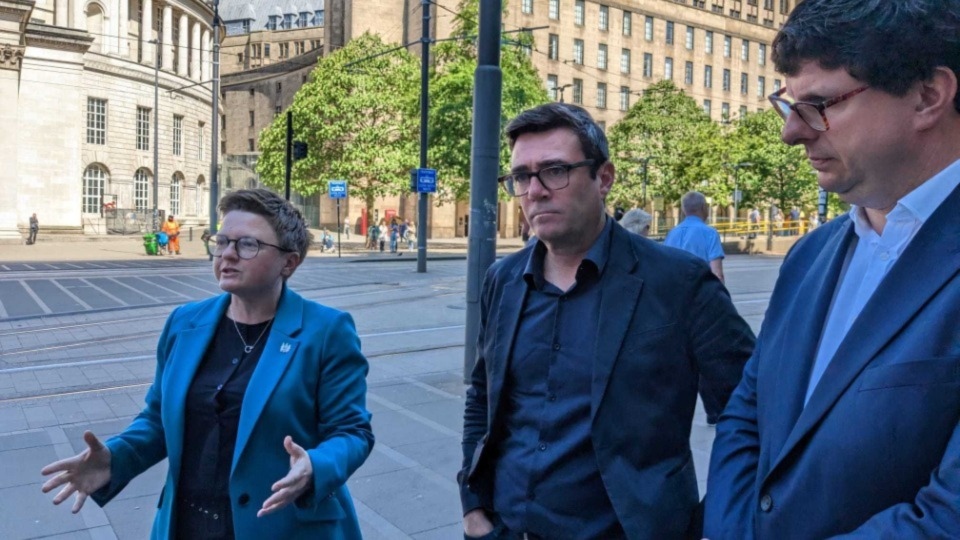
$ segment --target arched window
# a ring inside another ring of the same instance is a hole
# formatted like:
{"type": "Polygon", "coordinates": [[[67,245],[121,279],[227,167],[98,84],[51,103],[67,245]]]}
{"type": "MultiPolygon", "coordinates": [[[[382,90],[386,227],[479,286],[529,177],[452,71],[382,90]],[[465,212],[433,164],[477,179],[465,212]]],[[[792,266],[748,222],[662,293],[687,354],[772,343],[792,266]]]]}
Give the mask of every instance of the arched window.
{"type": "Polygon", "coordinates": [[[179,216],[181,212],[181,190],[183,182],[183,175],[179,172],[175,172],[172,178],[170,186],[170,215],[179,216]]]}
{"type": "Polygon", "coordinates": [[[141,168],[136,171],[134,179],[134,206],[136,211],[146,211],[149,204],[149,191],[150,173],[145,169],[141,168]]]}
{"type": "Polygon", "coordinates": [[[86,9],[86,29],[94,39],[93,43],[89,49],[93,52],[103,52],[102,46],[104,34],[103,29],[104,13],[102,7],[96,3],[90,3],[86,9]]]}
{"type": "Polygon", "coordinates": [[[105,170],[101,165],[93,164],[86,168],[83,177],[82,206],[82,212],[86,214],[99,214],[101,202],[107,178],[107,174],[105,170]]]}

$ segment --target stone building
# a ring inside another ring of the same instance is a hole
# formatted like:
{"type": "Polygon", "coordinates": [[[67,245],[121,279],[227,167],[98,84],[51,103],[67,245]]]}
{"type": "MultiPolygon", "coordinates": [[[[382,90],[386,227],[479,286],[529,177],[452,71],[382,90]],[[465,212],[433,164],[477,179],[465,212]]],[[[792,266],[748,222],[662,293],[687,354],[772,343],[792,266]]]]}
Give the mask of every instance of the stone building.
{"type": "Polygon", "coordinates": [[[159,211],[174,214],[185,224],[204,224],[209,217],[209,192],[207,181],[213,156],[211,146],[211,7],[195,0],[0,0],[0,97],[5,105],[0,112],[0,148],[4,148],[5,170],[0,191],[0,236],[16,239],[33,212],[37,213],[43,231],[105,234],[110,225],[102,210],[113,208],[129,210],[126,221],[149,227],[155,203],[159,211]],[[154,168],[154,143],[157,147],[158,167],[154,168]],[[159,100],[155,107],[155,87],[159,100]]]}

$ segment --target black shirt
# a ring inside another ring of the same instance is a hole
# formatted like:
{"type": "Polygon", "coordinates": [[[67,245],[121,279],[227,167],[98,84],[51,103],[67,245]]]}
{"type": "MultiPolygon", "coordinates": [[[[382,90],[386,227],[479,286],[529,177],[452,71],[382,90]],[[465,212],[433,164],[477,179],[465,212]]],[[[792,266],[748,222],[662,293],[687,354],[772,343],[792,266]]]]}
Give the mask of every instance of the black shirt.
{"type": "Polygon", "coordinates": [[[252,325],[236,323],[225,315],[219,323],[216,333],[193,379],[186,398],[183,449],[178,485],[176,524],[177,538],[217,540],[234,538],[229,495],[229,480],[243,398],[264,347],[272,320],[252,325]],[[244,342],[253,347],[249,354],[245,352],[244,342]]]}

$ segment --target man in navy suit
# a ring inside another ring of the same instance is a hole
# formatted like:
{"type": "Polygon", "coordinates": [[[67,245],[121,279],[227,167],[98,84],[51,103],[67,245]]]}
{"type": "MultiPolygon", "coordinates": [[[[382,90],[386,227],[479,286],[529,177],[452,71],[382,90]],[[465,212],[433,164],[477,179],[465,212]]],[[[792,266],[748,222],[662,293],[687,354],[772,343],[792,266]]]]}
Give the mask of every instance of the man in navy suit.
{"type": "Polygon", "coordinates": [[[698,504],[697,483],[689,441],[699,379],[703,375],[703,395],[724,404],[739,381],[755,337],[737,313],[725,288],[705,263],[694,256],[627,232],[605,213],[604,200],[616,177],[604,133],[581,107],[552,102],[522,113],[506,128],[512,150],[512,171],[500,179],[508,194],[518,198],[537,240],[490,267],[482,293],[478,358],[467,394],[463,441],[463,467],[459,475],[466,538],[621,539],[676,539],[701,525],[693,516],[698,504]]]}
{"type": "Polygon", "coordinates": [[[960,0],[806,0],[798,5],[772,44],[776,69],[786,75],[786,87],[770,98],[786,121],[781,138],[789,145],[803,145],[822,187],[851,205],[850,212],[802,238],[784,261],[753,356],[719,423],[712,456],[705,507],[705,535],[711,539],[960,538],[960,208],[960,0]]]}

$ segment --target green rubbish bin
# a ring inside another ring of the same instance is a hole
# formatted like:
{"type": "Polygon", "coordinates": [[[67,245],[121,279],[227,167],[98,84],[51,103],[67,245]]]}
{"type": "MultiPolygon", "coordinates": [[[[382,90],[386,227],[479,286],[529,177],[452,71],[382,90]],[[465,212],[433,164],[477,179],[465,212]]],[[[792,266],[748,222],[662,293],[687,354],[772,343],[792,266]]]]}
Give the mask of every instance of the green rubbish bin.
{"type": "Polygon", "coordinates": [[[157,255],[158,251],[158,246],[155,234],[150,233],[143,236],[143,244],[147,255],[157,255]]]}

